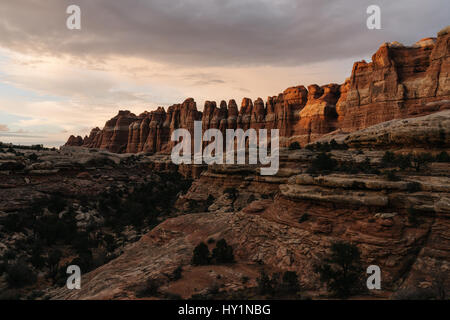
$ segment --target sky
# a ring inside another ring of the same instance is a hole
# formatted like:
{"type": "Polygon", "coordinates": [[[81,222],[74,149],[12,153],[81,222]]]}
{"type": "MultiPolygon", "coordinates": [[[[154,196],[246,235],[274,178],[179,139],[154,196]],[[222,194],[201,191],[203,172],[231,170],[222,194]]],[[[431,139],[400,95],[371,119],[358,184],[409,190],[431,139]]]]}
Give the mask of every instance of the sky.
{"type": "Polygon", "coordinates": [[[239,103],[245,96],[254,99],[276,95],[291,86],[316,84],[343,83],[350,74],[354,61],[369,60],[383,42],[399,41],[407,46],[423,38],[433,36],[448,24],[450,5],[448,0],[337,0],[327,1],[305,0],[56,0],[16,0],[0,2],[0,141],[22,144],[43,144],[47,146],[61,146],[71,134],[84,136],[95,126],[101,127],[120,110],[130,110],[136,114],[179,103],[190,97],[196,99],[198,109],[202,111],[205,100],[216,101],[234,99],[239,103]],[[368,5],[377,4],[381,10],[381,30],[369,30],[366,25],[368,5]],[[78,5],[81,10],[81,30],[69,30],[66,25],[68,5],[78,5]]]}

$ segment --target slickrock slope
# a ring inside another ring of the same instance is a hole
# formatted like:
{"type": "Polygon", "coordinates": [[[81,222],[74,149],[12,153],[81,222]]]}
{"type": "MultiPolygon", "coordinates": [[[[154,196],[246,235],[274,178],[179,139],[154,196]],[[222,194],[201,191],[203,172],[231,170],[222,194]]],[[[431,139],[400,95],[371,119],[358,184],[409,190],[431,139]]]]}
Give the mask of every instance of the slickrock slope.
{"type": "Polygon", "coordinates": [[[332,132],[352,132],[386,121],[423,115],[450,108],[450,33],[448,27],[438,33],[437,38],[422,39],[412,46],[404,46],[398,43],[384,43],[373,56],[370,63],[363,61],[355,63],[350,77],[343,85],[331,84],[322,86],[312,85],[307,89],[303,86],[289,88],[277,96],[268,97],[265,103],[260,97],[254,101],[245,97],[239,110],[234,100],[230,100],[228,104],[223,100],[218,107],[215,102],[207,101],[202,112],[198,111],[194,99],[188,99],[181,104],[173,105],[166,110],[162,108],[136,116],[128,111],[120,111],[118,115],[106,123],[103,130],[93,129],[90,135],[84,138],[71,136],[65,145],[106,149],[113,152],[129,152],[127,153],[170,151],[171,147],[170,136],[175,129],[182,128],[193,130],[193,121],[202,120],[204,130],[215,128],[222,130],[240,128],[244,129],[253,128],[280,129],[281,145],[286,146],[295,141],[304,145],[332,132]]]}
{"type": "Polygon", "coordinates": [[[341,138],[362,149],[335,149],[329,153],[336,163],[330,172],[310,172],[311,162],[322,151],[282,149],[280,154],[281,168],[277,175],[272,177],[259,176],[258,167],[217,165],[209,166],[193,183],[187,192],[179,196],[175,206],[179,216],[167,220],[126,249],[120,257],[83,276],[81,290],[57,289],[49,294],[53,299],[118,299],[135,298],[146,279],[157,279],[161,281],[160,294],[170,296],[176,294],[186,299],[196,294],[209,294],[215,290],[229,297],[251,298],[248,290],[255,287],[261,269],[267,273],[289,271],[297,271],[303,293],[308,292],[313,298],[325,292],[314,269],[334,241],[345,241],[357,245],[362,254],[363,266],[378,265],[382,271],[382,293],[367,293],[375,298],[387,298],[400,291],[414,292],[435,289],[436,283],[448,292],[450,285],[448,274],[450,270],[450,163],[434,161],[419,170],[412,168],[398,168],[396,164],[386,165],[383,161],[386,148],[398,154],[428,152],[434,156],[447,149],[450,141],[449,110],[426,116],[392,121],[352,133],[341,138]],[[210,250],[214,245],[207,240],[224,238],[234,249],[236,264],[196,266],[190,265],[193,249],[200,242],[209,243],[210,250]],[[183,269],[181,279],[173,280],[170,276],[179,265],[183,269]],[[394,168],[398,170],[395,179],[387,174],[394,168]],[[371,151],[372,144],[378,148],[371,151]]]}

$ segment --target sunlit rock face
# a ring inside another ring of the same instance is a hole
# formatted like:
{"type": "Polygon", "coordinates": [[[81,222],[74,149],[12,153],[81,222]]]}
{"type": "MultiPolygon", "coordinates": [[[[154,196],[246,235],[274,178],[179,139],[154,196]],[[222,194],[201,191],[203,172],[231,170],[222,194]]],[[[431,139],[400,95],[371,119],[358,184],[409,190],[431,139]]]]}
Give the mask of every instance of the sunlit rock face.
{"type": "Polygon", "coordinates": [[[202,112],[198,111],[195,101],[191,98],[165,109],[161,107],[154,111],[137,116],[128,111],[120,111],[118,115],[107,122],[102,130],[95,128],[86,138],[71,136],[65,145],[106,149],[110,151],[122,153],[155,152],[170,152],[173,144],[170,140],[171,133],[178,128],[185,128],[192,132],[194,121],[202,121],[203,130],[218,129],[223,132],[227,129],[278,129],[281,137],[280,142],[281,146],[287,146],[296,141],[303,145],[315,141],[324,135],[333,132],[353,132],[385,121],[423,115],[450,108],[450,82],[448,74],[450,69],[450,35],[445,28],[434,38],[425,38],[408,47],[396,42],[383,44],[373,56],[370,63],[363,61],[355,63],[350,77],[342,84],[315,85],[290,87],[277,96],[268,97],[265,102],[260,97],[254,101],[248,98],[243,99],[239,109],[235,100],[221,101],[219,106],[215,101],[206,101],[202,112]]]}

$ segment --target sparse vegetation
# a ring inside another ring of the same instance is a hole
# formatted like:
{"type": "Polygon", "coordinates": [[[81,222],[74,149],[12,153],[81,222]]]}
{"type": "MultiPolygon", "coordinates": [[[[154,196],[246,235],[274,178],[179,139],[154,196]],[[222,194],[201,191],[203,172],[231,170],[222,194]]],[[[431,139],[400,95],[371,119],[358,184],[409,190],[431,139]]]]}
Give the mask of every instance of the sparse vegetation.
{"type": "Polygon", "coordinates": [[[303,213],[305,214],[302,214],[298,221],[300,223],[302,223],[308,220],[310,216],[308,213],[303,213]]]}
{"type": "Polygon", "coordinates": [[[411,207],[407,209],[408,216],[408,220],[412,225],[416,226],[420,224],[419,215],[420,217],[420,212],[416,209],[412,207],[411,207]]]}
{"type": "Polygon", "coordinates": [[[232,187],[229,187],[224,190],[224,194],[226,194],[230,196],[230,198],[232,198],[234,200],[238,197],[239,193],[239,192],[236,188],[232,187]]]}
{"type": "Polygon", "coordinates": [[[389,170],[391,171],[387,171],[386,176],[386,178],[390,181],[398,181],[402,180],[396,175],[397,171],[395,170],[389,170]]]}
{"type": "Polygon", "coordinates": [[[294,142],[289,145],[289,150],[300,150],[301,148],[300,144],[298,143],[300,142],[294,142]]]}
{"type": "Polygon", "coordinates": [[[221,240],[217,241],[216,246],[213,250],[212,253],[212,261],[218,264],[233,263],[234,261],[233,248],[226,243],[225,239],[219,239],[221,240]]]}
{"type": "Polygon", "coordinates": [[[313,173],[325,171],[325,172],[330,171],[331,171],[336,168],[338,162],[334,159],[328,154],[324,152],[321,153],[315,157],[311,163],[310,167],[307,172],[313,173]]]}
{"type": "Polygon", "coordinates": [[[209,249],[206,244],[202,242],[194,248],[192,260],[192,265],[197,265],[220,264],[233,263],[234,261],[233,248],[227,244],[226,239],[221,239],[216,242],[216,247],[212,251],[211,255],[209,249]]]}
{"type": "Polygon", "coordinates": [[[208,265],[210,262],[210,254],[208,246],[204,243],[202,242],[199,244],[194,248],[192,260],[192,265],[208,265]]]}
{"type": "Polygon", "coordinates": [[[260,276],[257,280],[257,290],[258,294],[263,295],[267,295],[271,297],[283,297],[283,296],[296,294],[300,291],[300,287],[297,273],[292,271],[288,271],[284,272],[282,277],[280,273],[275,273],[270,276],[263,271],[261,271],[260,276]]]}
{"type": "Polygon", "coordinates": [[[406,188],[407,188],[407,192],[412,193],[414,193],[420,191],[422,188],[420,183],[416,182],[408,182],[406,188]]]}
{"type": "Polygon", "coordinates": [[[363,271],[360,259],[360,251],[355,245],[343,242],[336,242],[331,245],[329,256],[324,257],[320,265],[315,266],[315,270],[320,276],[320,281],[326,284],[329,291],[335,296],[341,298],[347,298],[352,295],[358,293],[362,286],[361,277],[363,271]]]}
{"type": "Polygon", "coordinates": [[[337,143],[335,139],[333,139],[329,142],[322,142],[324,143],[319,142],[312,144],[308,144],[305,148],[312,151],[325,152],[329,152],[333,150],[346,150],[348,149],[348,145],[346,143],[342,143],[342,144],[337,143]]]}
{"type": "Polygon", "coordinates": [[[21,288],[35,283],[37,278],[35,273],[29,268],[26,262],[19,260],[18,262],[12,265],[6,266],[6,279],[8,284],[10,288],[21,288]]]}
{"type": "Polygon", "coordinates": [[[137,298],[152,297],[158,296],[160,293],[159,294],[159,289],[161,285],[161,281],[157,279],[155,279],[149,278],[142,287],[138,287],[135,294],[137,298]]]}
{"type": "Polygon", "coordinates": [[[438,162],[450,162],[450,156],[446,151],[442,151],[442,152],[438,154],[435,158],[435,161],[438,162]]]}

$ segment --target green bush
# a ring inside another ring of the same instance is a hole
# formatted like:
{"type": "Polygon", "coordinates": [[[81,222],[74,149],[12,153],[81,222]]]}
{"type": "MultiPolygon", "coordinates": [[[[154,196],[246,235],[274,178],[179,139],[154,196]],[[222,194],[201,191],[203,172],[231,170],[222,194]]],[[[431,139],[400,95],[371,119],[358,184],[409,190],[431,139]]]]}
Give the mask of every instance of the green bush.
{"type": "Polygon", "coordinates": [[[37,279],[36,275],[28,266],[24,261],[20,261],[15,264],[6,267],[6,279],[8,284],[10,288],[21,288],[35,283],[37,279]]]}
{"type": "Polygon", "coordinates": [[[412,165],[416,170],[418,172],[422,169],[427,167],[429,163],[433,161],[434,160],[433,156],[429,153],[422,153],[420,154],[415,154],[410,156],[410,157],[412,164],[412,165]]]}
{"type": "Polygon", "coordinates": [[[218,264],[227,263],[233,263],[234,261],[233,248],[227,244],[225,239],[219,239],[221,240],[217,241],[216,246],[213,250],[212,253],[212,258],[214,262],[218,264]]]}
{"type": "Polygon", "coordinates": [[[57,274],[59,266],[59,263],[62,256],[62,252],[61,251],[56,249],[57,250],[52,250],[48,255],[47,261],[47,265],[49,269],[49,277],[51,278],[55,278],[57,274]]]}
{"type": "Polygon", "coordinates": [[[210,254],[208,246],[204,243],[202,242],[194,248],[193,253],[192,261],[192,265],[208,265],[210,262],[210,254]]]}
{"type": "Polygon", "coordinates": [[[140,298],[147,297],[154,297],[159,295],[159,289],[161,285],[161,281],[157,279],[153,279],[149,278],[146,282],[144,286],[139,288],[136,292],[136,297],[140,298]]]}
{"type": "Polygon", "coordinates": [[[450,162],[450,155],[445,151],[443,151],[435,157],[435,161],[438,162],[450,162]]]}
{"type": "Polygon", "coordinates": [[[259,294],[263,295],[270,294],[274,294],[274,289],[272,283],[272,281],[268,275],[263,271],[261,271],[260,276],[261,277],[257,278],[257,289],[259,294]]]}
{"type": "Polygon", "coordinates": [[[236,199],[238,197],[239,193],[239,192],[236,188],[232,187],[229,187],[224,190],[224,194],[228,194],[232,199],[236,199]]]}
{"type": "Polygon", "coordinates": [[[298,277],[296,272],[292,271],[287,271],[283,274],[282,281],[282,291],[283,291],[288,294],[293,294],[297,293],[300,289],[298,277]]]}
{"type": "Polygon", "coordinates": [[[362,283],[361,276],[363,275],[363,271],[360,259],[360,251],[355,245],[343,242],[335,242],[331,246],[329,255],[323,258],[321,265],[315,266],[315,271],[319,273],[321,282],[326,284],[329,291],[334,295],[340,298],[346,298],[360,291],[362,287],[362,283]]]}
{"type": "Polygon", "coordinates": [[[406,188],[407,188],[407,192],[412,193],[419,192],[422,188],[420,183],[416,182],[408,182],[406,188]]]}
{"type": "Polygon", "coordinates": [[[401,179],[396,174],[396,170],[392,170],[387,172],[386,176],[389,181],[400,181],[401,179]]]}
{"type": "Polygon", "coordinates": [[[183,270],[181,265],[179,266],[175,269],[170,277],[171,280],[176,281],[182,278],[182,272],[183,270]]]}
{"type": "Polygon", "coordinates": [[[390,166],[394,164],[395,160],[395,155],[394,153],[390,151],[386,151],[381,160],[382,164],[385,166],[390,166]]]}
{"type": "Polygon", "coordinates": [[[331,171],[336,168],[337,164],[337,161],[331,157],[331,156],[326,153],[323,152],[318,155],[317,155],[315,159],[312,160],[311,165],[308,171],[312,173],[326,171],[331,171]]]}
{"type": "Polygon", "coordinates": [[[408,220],[412,225],[416,226],[420,224],[420,218],[419,220],[420,215],[420,211],[412,207],[411,207],[407,209],[408,216],[408,220]]]}
{"type": "Polygon", "coordinates": [[[310,216],[308,213],[304,213],[299,219],[298,222],[301,223],[302,223],[308,220],[310,216]]]}
{"type": "Polygon", "coordinates": [[[300,150],[301,148],[300,144],[298,143],[300,142],[294,142],[289,145],[289,150],[300,150]]]}

